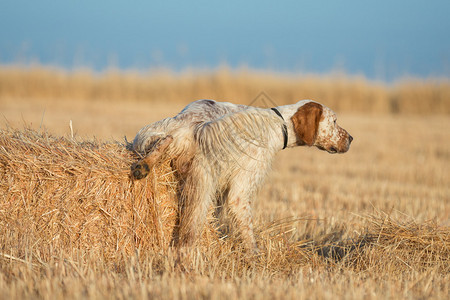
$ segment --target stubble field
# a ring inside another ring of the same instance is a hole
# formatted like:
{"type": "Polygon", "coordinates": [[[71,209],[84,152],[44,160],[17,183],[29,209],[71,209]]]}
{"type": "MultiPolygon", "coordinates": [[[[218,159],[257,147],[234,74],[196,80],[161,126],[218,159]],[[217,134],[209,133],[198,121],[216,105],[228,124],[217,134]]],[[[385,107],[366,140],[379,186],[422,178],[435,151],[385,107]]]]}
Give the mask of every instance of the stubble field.
{"type": "Polygon", "coordinates": [[[119,74],[98,76],[69,74],[46,69],[24,70],[3,68],[0,72],[0,110],[4,117],[0,129],[0,297],[7,299],[103,298],[224,299],[314,299],[447,298],[450,279],[450,102],[449,81],[404,82],[393,87],[350,78],[292,78],[274,74],[222,73],[177,76],[169,74],[144,77],[119,74]],[[249,104],[262,91],[267,92],[256,104],[271,100],[280,105],[311,97],[337,111],[339,124],[355,137],[350,151],[342,155],[331,155],[316,149],[302,147],[280,151],[270,174],[253,205],[257,239],[262,253],[250,257],[241,248],[238,236],[217,229],[218,225],[212,218],[199,246],[181,252],[168,246],[177,208],[174,192],[176,184],[168,164],[160,165],[147,180],[133,183],[128,176],[129,165],[137,158],[125,148],[124,136],[131,140],[139,129],[146,124],[177,113],[190,101],[205,98],[249,104]]]}

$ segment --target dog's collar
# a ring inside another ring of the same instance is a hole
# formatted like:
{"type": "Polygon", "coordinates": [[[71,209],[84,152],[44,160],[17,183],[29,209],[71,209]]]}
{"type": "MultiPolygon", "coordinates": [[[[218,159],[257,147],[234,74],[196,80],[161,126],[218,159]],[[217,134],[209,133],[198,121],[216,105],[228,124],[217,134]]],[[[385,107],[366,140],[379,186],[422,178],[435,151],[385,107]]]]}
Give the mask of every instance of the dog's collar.
{"type": "MultiPolygon", "coordinates": [[[[285,149],[287,146],[288,138],[288,134],[286,122],[284,122],[282,128],[284,140],[284,144],[282,149],[285,149]]],[[[275,108],[271,108],[271,110],[272,110],[284,121],[284,119],[280,112],[275,108]]]]}

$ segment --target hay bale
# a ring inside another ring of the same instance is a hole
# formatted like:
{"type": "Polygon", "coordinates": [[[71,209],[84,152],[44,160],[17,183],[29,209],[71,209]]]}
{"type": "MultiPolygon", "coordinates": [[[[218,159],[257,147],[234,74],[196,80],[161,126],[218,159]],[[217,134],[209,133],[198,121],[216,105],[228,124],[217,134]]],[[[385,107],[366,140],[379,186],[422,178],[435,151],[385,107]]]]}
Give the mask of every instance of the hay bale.
{"type": "MultiPolygon", "coordinates": [[[[6,253],[21,251],[38,251],[40,257],[44,259],[56,255],[63,255],[77,249],[92,251],[104,257],[112,257],[119,253],[129,253],[137,249],[145,250],[166,248],[170,243],[177,216],[176,183],[174,173],[167,161],[156,167],[148,178],[140,181],[132,181],[129,176],[129,167],[136,159],[133,153],[127,150],[124,144],[116,143],[80,142],[27,130],[20,131],[8,129],[0,131],[0,249],[6,253]]],[[[15,254],[23,257],[23,252],[15,254]]]]}

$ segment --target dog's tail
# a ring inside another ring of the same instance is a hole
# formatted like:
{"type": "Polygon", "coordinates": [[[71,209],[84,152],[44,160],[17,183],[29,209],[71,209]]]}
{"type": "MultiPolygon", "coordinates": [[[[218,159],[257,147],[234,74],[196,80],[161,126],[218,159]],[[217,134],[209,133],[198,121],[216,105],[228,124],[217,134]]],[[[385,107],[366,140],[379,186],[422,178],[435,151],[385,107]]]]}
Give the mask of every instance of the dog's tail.
{"type": "Polygon", "coordinates": [[[133,141],[132,145],[132,149],[141,155],[145,155],[150,152],[157,144],[160,140],[165,138],[169,135],[170,127],[173,122],[171,122],[171,118],[167,118],[148,125],[142,128],[137,134],[133,141]]]}

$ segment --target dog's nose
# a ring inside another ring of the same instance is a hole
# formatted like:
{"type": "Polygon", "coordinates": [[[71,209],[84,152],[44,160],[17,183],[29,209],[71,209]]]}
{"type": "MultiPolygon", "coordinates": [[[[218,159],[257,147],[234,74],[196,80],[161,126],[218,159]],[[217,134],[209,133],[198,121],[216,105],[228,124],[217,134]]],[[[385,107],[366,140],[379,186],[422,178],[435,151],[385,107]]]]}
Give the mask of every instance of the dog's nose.
{"type": "Polygon", "coordinates": [[[353,138],[350,134],[349,136],[349,142],[350,144],[353,140],[353,138]]]}

